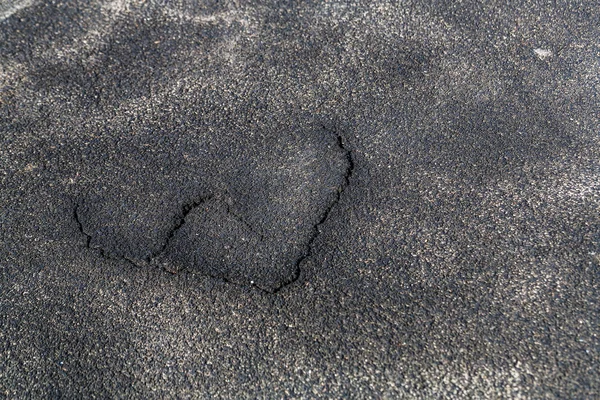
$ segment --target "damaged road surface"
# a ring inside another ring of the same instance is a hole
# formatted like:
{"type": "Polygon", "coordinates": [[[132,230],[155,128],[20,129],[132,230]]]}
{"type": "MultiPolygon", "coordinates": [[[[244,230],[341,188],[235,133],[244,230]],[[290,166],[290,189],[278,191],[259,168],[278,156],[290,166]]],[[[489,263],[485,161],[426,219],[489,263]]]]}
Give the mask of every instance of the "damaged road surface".
{"type": "Polygon", "coordinates": [[[441,1],[137,0],[0,0],[0,398],[205,398],[209,399],[304,398],[495,398],[600,398],[600,74],[600,4],[588,1],[441,1]]]}
{"type": "MultiPolygon", "coordinates": [[[[314,143],[310,146],[303,135],[303,142],[293,147],[288,141],[285,148],[270,147],[257,154],[245,154],[243,162],[251,165],[240,166],[239,174],[245,178],[225,183],[219,178],[207,177],[210,195],[176,205],[180,210],[174,215],[161,215],[175,208],[168,202],[181,202],[177,194],[189,192],[186,188],[166,186],[160,192],[155,185],[145,197],[136,202],[131,190],[137,189],[134,181],[125,181],[110,190],[105,190],[104,181],[97,182],[104,188],[101,192],[84,198],[74,209],[74,217],[80,231],[86,238],[86,246],[106,258],[124,259],[139,267],[158,266],[174,274],[181,270],[201,272],[209,276],[244,285],[251,285],[272,293],[299,278],[301,262],[310,254],[312,243],[320,232],[318,227],[324,223],[349,182],[353,167],[351,152],[345,148],[341,137],[323,127],[316,130],[314,143]]],[[[212,164],[222,171],[227,169],[219,163],[235,165],[237,161],[213,155],[212,164]]],[[[201,164],[196,173],[201,176],[207,173],[201,164]]],[[[155,180],[157,176],[151,164],[147,168],[155,180]]]]}

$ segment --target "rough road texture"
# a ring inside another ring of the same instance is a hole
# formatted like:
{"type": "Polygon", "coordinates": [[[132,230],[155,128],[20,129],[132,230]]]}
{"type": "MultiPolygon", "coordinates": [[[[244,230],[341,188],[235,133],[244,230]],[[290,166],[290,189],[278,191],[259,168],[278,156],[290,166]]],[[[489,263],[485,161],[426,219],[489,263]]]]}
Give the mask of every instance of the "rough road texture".
{"type": "Polygon", "coordinates": [[[600,398],[600,303],[600,97],[600,9],[594,2],[400,1],[93,1],[0,0],[0,398],[600,398]]]}

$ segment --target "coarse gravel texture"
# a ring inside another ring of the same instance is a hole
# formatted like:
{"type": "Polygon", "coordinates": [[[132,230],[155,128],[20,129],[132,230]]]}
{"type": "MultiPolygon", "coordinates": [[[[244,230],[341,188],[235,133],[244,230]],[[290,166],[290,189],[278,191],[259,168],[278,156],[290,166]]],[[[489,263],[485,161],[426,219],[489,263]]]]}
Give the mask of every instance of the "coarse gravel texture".
{"type": "Polygon", "coordinates": [[[600,397],[600,5],[591,1],[344,1],[156,0],[72,1],[0,0],[0,398],[596,398],[600,397]]]}

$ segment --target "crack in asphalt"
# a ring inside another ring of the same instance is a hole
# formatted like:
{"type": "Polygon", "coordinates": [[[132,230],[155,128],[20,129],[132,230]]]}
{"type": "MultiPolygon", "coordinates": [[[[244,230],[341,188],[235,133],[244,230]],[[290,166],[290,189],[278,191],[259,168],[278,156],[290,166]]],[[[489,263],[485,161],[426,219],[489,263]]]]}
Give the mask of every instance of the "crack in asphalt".
{"type": "MultiPolygon", "coordinates": [[[[347,148],[341,135],[337,131],[323,126],[324,129],[335,134],[337,146],[344,152],[347,165],[343,175],[343,182],[337,189],[334,199],[322,213],[318,221],[312,228],[313,233],[306,243],[304,253],[295,261],[293,274],[278,286],[269,290],[254,284],[240,284],[232,281],[226,277],[203,273],[206,276],[239,286],[250,286],[268,294],[274,294],[297,281],[301,274],[302,263],[313,254],[313,246],[315,241],[321,233],[321,227],[328,219],[333,209],[340,201],[344,192],[350,184],[350,179],[353,174],[355,165],[351,150],[347,148]]],[[[137,267],[152,265],[157,266],[156,259],[164,253],[179,230],[185,225],[187,215],[214,197],[208,196],[183,205],[180,213],[176,216],[174,226],[170,229],[162,246],[143,260],[137,260],[121,255],[111,255],[101,247],[95,247],[91,245],[93,237],[90,233],[86,232],[79,211],[81,204],[77,203],[74,208],[73,217],[81,234],[86,238],[86,248],[98,251],[101,257],[108,259],[121,259],[137,267]]],[[[228,203],[226,211],[252,231],[260,236],[260,241],[264,240],[264,236],[256,231],[243,219],[232,211],[228,203]]],[[[163,265],[162,269],[167,272],[175,274],[180,270],[175,270],[163,265]]]]}
{"type": "MultiPolygon", "coordinates": [[[[76,204],[74,208],[74,218],[78,226],[79,231],[86,237],[86,248],[93,250],[97,250],[104,259],[122,259],[138,267],[153,265],[156,258],[164,252],[179,229],[185,224],[185,220],[188,214],[211,198],[213,196],[208,196],[192,202],[184,204],[181,209],[181,212],[176,216],[173,228],[169,231],[163,244],[159,249],[153,252],[143,260],[135,260],[123,255],[113,256],[108,253],[101,247],[92,247],[91,243],[92,239],[92,235],[86,232],[79,214],[79,210],[80,204],[76,204]]],[[[173,273],[173,271],[167,270],[169,272],[173,273]]]]}
{"type": "Polygon", "coordinates": [[[301,264],[312,255],[313,245],[315,241],[321,233],[320,227],[326,222],[332,210],[340,201],[344,192],[350,184],[350,179],[354,171],[354,159],[350,150],[345,146],[343,138],[337,130],[323,126],[324,129],[335,134],[338,147],[344,151],[346,160],[348,164],[343,176],[344,182],[338,187],[335,199],[333,200],[321,215],[319,220],[313,227],[313,234],[307,242],[305,253],[296,260],[294,273],[289,280],[286,281],[276,288],[268,292],[270,293],[276,293],[285,287],[291,285],[299,279],[301,272],[301,264]]]}
{"type": "MultiPolygon", "coordinates": [[[[159,250],[152,253],[145,261],[149,264],[153,264],[156,258],[161,255],[165,251],[177,232],[178,232],[185,223],[186,217],[195,209],[203,204],[207,201],[213,197],[211,196],[207,196],[195,201],[183,205],[180,215],[176,219],[174,226],[168,233],[164,243],[159,250]]],[[[174,273],[173,271],[166,270],[169,272],[174,273]]]]}

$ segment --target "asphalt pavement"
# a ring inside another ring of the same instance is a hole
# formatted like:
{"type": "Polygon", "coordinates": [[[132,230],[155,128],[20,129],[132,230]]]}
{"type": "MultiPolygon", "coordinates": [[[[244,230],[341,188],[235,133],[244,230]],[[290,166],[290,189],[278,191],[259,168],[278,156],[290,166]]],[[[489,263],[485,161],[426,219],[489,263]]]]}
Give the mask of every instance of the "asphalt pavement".
{"type": "Polygon", "coordinates": [[[525,398],[600,398],[600,5],[591,1],[344,1],[156,0],[72,1],[0,0],[0,398],[525,398]]]}

